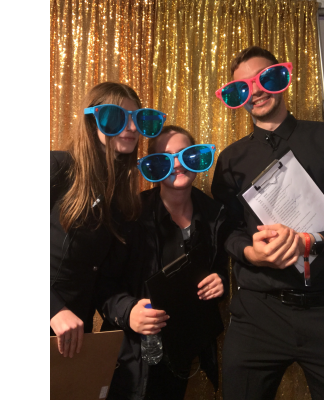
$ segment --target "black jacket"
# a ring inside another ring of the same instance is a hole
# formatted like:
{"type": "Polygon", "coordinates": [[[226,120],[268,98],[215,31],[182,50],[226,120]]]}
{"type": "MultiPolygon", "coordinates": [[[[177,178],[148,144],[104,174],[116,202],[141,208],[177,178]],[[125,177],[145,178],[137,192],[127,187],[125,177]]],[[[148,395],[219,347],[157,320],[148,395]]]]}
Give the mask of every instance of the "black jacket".
{"type": "Polygon", "coordinates": [[[76,229],[71,229],[66,234],[59,221],[59,206],[62,198],[69,188],[67,182],[67,175],[72,159],[69,153],[61,151],[51,151],[51,195],[50,199],[51,209],[50,219],[51,223],[50,235],[51,245],[50,271],[51,279],[51,288],[50,311],[51,318],[65,306],[81,319],[84,323],[85,332],[91,332],[93,316],[95,311],[95,301],[94,297],[98,276],[106,276],[110,273],[106,266],[104,271],[100,268],[108,254],[113,238],[108,229],[103,225],[98,229],[94,230],[94,224],[76,229]]]}
{"type": "MultiPolygon", "coordinates": [[[[128,230],[127,246],[114,243],[115,250],[110,253],[118,256],[109,261],[109,266],[113,265],[112,273],[110,277],[109,290],[110,297],[105,301],[104,294],[107,290],[101,285],[102,296],[100,310],[105,319],[102,330],[108,330],[110,324],[116,324],[126,332],[118,361],[120,365],[115,372],[111,388],[120,395],[132,399],[142,399],[145,395],[145,389],[149,371],[149,366],[141,360],[140,335],[132,330],[129,325],[129,316],[131,310],[138,300],[149,297],[144,281],[162,268],[162,261],[163,247],[158,233],[160,226],[159,208],[163,207],[165,213],[167,213],[160,198],[158,187],[142,193],[143,211],[139,221],[135,222],[128,230]]],[[[222,228],[225,217],[224,207],[196,188],[192,188],[192,198],[194,206],[194,214],[198,215],[204,231],[205,243],[209,250],[209,260],[210,272],[217,272],[222,279],[225,287],[227,287],[227,256],[223,249],[223,240],[218,239],[223,235],[222,228]]],[[[204,353],[208,352],[208,360],[202,359],[202,368],[207,361],[210,366],[210,374],[217,372],[216,360],[216,336],[224,330],[217,306],[217,299],[212,300],[215,316],[214,329],[210,329],[211,343],[204,353]]]]}

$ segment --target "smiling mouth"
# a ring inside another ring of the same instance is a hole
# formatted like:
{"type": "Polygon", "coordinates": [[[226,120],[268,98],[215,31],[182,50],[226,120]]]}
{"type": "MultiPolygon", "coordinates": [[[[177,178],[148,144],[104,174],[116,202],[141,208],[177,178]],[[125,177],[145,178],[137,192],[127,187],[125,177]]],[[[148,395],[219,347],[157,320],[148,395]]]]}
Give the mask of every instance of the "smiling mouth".
{"type": "Polygon", "coordinates": [[[187,170],[182,170],[184,171],[172,172],[171,175],[177,176],[178,175],[182,175],[187,173],[187,170]]]}
{"type": "Polygon", "coordinates": [[[256,100],[258,101],[251,103],[255,106],[256,106],[260,105],[266,101],[271,97],[269,96],[270,97],[265,97],[259,100],[256,100]]]}
{"type": "Polygon", "coordinates": [[[133,140],[131,141],[135,140],[135,137],[118,137],[122,140],[133,140]]]}

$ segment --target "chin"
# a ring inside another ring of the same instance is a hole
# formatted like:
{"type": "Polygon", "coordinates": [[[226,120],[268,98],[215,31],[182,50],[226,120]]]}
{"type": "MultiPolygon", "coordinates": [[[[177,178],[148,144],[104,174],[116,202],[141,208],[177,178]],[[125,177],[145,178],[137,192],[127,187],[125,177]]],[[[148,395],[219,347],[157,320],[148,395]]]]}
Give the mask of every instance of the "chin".
{"type": "Polygon", "coordinates": [[[121,147],[117,146],[115,149],[116,153],[121,154],[129,154],[133,152],[136,146],[135,144],[134,146],[128,147],[121,147]]]}

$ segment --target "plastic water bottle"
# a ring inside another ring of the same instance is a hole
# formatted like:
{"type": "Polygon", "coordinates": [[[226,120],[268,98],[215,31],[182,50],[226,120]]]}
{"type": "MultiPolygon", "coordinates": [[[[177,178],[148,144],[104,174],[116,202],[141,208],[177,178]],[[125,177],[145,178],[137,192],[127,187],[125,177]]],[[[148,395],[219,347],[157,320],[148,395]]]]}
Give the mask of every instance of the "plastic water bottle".
{"type": "MultiPolygon", "coordinates": [[[[155,365],[159,363],[163,357],[163,353],[161,337],[158,333],[154,335],[141,335],[141,351],[142,359],[150,365],[155,365]]],[[[152,309],[151,304],[147,304],[144,308],[152,309]]]]}

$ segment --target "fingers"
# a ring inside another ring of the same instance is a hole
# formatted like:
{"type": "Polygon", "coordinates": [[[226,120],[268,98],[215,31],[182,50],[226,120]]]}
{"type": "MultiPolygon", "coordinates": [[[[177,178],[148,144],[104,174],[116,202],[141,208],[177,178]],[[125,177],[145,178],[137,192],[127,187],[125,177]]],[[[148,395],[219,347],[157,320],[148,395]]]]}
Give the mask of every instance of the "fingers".
{"type": "Polygon", "coordinates": [[[199,297],[199,299],[205,300],[221,296],[224,292],[223,284],[221,278],[215,273],[213,273],[205,278],[205,279],[198,284],[198,289],[201,285],[202,286],[200,290],[196,293],[199,297]]]}
{"type": "Polygon", "coordinates": [[[60,354],[63,354],[64,352],[64,335],[62,336],[57,336],[58,348],[60,354]]]}
{"type": "Polygon", "coordinates": [[[83,339],[84,333],[83,324],[81,324],[83,325],[78,328],[78,335],[76,348],[76,352],[79,353],[80,353],[82,344],[83,343],[83,339]]]}
{"type": "Polygon", "coordinates": [[[166,321],[169,317],[164,310],[150,309],[145,308],[145,305],[151,302],[147,299],[142,299],[135,305],[131,311],[130,316],[130,326],[135,332],[143,334],[155,334],[161,331],[161,327],[162,328],[166,326],[166,321]]]}
{"type": "MultiPolygon", "coordinates": [[[[265,253],[268,257],[268,262],[273,263],[278,265],[278,268],[287,258],[286,254],[296,240],[296,236],[293,230],[286,228],[280,236],[267,245],[265,249],[265,253]]],[[[293,254],[295,251],[295,247],[291,250],[293,254]]],[[[298,246],[298,240],[297,243],[298,246]]]]}
{"type": "Polygon", "coordinates": [[[283,269],[297,262],[298,258],[300,254],[299,247],[299,235],[295,233],[293,241],[290,247],[289,248],[281,258],[281,262],[279,266],[280,269],[283,269]]]}
{"type": "Polygon", "coordinates": [[[198,288],[201,288],[206,285],[214,281],[215,277],[215,275],[219,276],[216,274],[211,274],[209,275],[205,278],[198,284],[198,288]]]}
{"type": "Polygon", "coordinates": [[[64,357],[68,357],[71,343],[72,337],[71,339],[71,335],[68,331],[67,333],[65,333],[64,337],[63,354],[64,357]]]}
{"type": "Polygon", "coordinates": [[[70,357],[72,358],[76,350],[79,353],[81,349],[83,338],[84,328],[83,321],[79,318],[71,311],[64,307],[51,319],[51,326],[53,330],[57,336],[58,344],[58,349],[61,354],[65,357],[70,357]]]}
{"type": "MultiPolygon", "coordinates": [[[[289,228],[285,228],[279,235],[276,231],[276,237],[269,243],[265,246],[263,250],[266,257],[273,256],[275,252],[279,250],[279,252],[284,253],[291,245],[294,239],[294,231],[289,228]]],[[[253,235],[253,245],[259,245],[254,242],[259,242],[272,237],[272,231],[264,230],[253,235]]]]}
{"type": "Polygon", "coordinates": [[[259,231],[270,230],[278,231],[282,229],[287,228],[285,225],[279,224],[273,224],[271,225],[261,225],[257,226],[257,228],[259,231]]]}
{"type": "Polygon", "coordinates": [[[224,292],[224,288],[222,283],[210,289],[199,295],[199,299],[204,300],[222,296],[224,292]]]}
{"type": "Polygon", "coordinates": [[[83,327],[83,323],[79,324],[78,324],[71,330],[70,337],[65,339],[65,344],[69,345],[68,355],[71,359],[74,355],[76,351],[78,353],[80,352],[83,340],[83,333],[84,335],[83,327]]]}
{"type": "Polygon", "coordinates": [[[263,230],[259,232],[258,232],[253,235],[253,241],[257,241],[258,242],[263,241],[267,242],[268,239],[274,238],[278,237],[278,232],[274,230],[263,230]]]}
{"type": "Polygon", "coordinates": [[[214,293],[213,293],[206,295],[205,296],[200,298],[200,299],[205,300],[209,300],[214,298],[221,297],[223,295],[224,291],[223,285],[222,287],[221,287],[214,293]]]}

